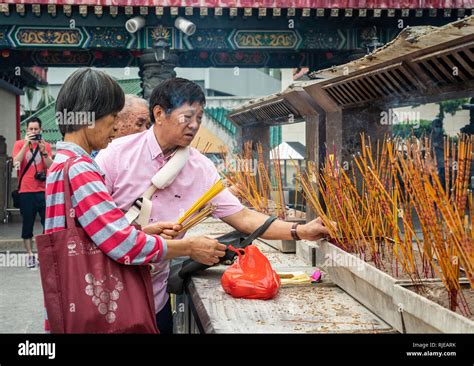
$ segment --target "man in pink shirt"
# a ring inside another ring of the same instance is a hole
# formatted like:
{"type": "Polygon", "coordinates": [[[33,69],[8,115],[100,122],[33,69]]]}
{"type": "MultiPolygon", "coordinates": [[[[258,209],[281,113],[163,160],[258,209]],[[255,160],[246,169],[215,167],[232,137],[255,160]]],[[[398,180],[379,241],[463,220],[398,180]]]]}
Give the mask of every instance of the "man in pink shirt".
{"type": "MultiPolygon", "coordinates": [[[[105,174],[105,183],[117,206],[123,210],[128,210],[131,206],[150,186],[152,177],[165,165],[177,148],[189,146],[200,127],[205,101],[205,97],[200,87],[191,81],[180,78],[173,78],[162,83],[154,89],[150,98],[150,117],[154,127],[144,132],[116,139],[97,155],[96,162],[105,174]]],[[[219,175],[213,163],[198,151],[191,147],[189,157],[182,170],[168,187],[156,191],[152,198],[152,209],[150,222],[154,223],[159,222],[163,228],[162,237],[167,238],[179,236],[177,232],[181,227],[174,223],[204,193],[219,179],[219,175]]],[[[242,232],[251,233],[264,223],[268,217],[263,214],[247,209],[226,189],[210,202],[218,207],[212,214],[242,232]]],[[[329,233],[319,218],[304,225],[297,226],[280,220],[274,221],[262,237],[268,239],[286,239],[299,238],[309,240],[316,240],[329,233]]],[[[164,262],[158,269],[153,278],[158,327],[161,333],[172,333],[172,320],[169,296],[166,291],[167,279],[169,272],[169,262],[164,262]]]]}

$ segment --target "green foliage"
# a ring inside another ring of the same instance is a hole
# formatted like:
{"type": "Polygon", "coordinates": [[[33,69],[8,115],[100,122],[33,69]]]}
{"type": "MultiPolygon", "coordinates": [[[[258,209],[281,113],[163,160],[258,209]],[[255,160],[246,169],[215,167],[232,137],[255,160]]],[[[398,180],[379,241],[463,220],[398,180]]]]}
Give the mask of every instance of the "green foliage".
{"type": "Polygon", "coordinates": [[[446,113],[453,115],[459,110],[460,110],[462,105],[468,103],[470,99],[464,98],[460,98],[462,99],[456,99],[448,100],[437,103],[440,108],[439,117],[442,121],[444,118],[446,113]]]}
{"type": "Polygon", "coordinates": [[[413,135],[419,138],[423,135],[430,135],[432,130],[432,121],[424,119],[420,119],[419,124],[413,121],[407,123],[395,124],[392,127],[392,132],[393,136],[398,136],[404,138],[408,137],[413,135]]]}

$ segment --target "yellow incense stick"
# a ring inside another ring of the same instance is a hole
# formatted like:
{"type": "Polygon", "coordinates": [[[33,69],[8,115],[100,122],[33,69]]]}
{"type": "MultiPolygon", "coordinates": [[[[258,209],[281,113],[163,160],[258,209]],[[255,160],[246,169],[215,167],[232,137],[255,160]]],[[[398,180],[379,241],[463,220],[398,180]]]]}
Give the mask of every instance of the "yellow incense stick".
{"type": "Polygon", "coordinates": [[[180,233],[186,231],[195,226],[201,222],[214,212],[216,208],[214,205],[210,205],[202,209],[197,215],[193,216],[184,222],[183,225],[182,229],[177,232],[180,233]]]}
{"type": "Polygon", "coordinates": [[[182,217],[178,219],[178,224],[181,224],[194,213],[201,209],[205,205],[225,188],[224,184],[223,184],[222,180],[218,180],[213,186],[194,203],[191,208],[188,209],[182,217]]]}

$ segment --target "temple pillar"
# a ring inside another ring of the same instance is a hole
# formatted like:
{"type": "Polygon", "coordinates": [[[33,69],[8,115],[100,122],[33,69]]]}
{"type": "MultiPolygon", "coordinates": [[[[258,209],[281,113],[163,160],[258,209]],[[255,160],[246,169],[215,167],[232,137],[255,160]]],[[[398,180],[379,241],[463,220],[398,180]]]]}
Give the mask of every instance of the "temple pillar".
{"type": "Polygon", "coordinates": [[[176,73],[174,69],[177,65],[178,60],[178,56],[170,52],[164,60],[157,61],[154,50],[148,50],[139,58],[139,75],[142,81],[143,98],[147,99],[148,101],[154,88],[162,82],[168,79],[174,78],[176,77],[176,73]]]}

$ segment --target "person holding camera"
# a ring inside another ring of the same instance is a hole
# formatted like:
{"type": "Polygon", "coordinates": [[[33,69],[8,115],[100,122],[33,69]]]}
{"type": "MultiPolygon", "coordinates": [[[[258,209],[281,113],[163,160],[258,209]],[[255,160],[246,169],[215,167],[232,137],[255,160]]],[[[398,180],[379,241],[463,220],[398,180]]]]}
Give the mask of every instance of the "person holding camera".
{"type": "Polygon", "coordinates": [[[13,165],[17,171],[18,181],[18,191],[20,200],[20,212],[22,216],[22,237],[28,256],[27,268],[36,268],[36,261],[32,251],[32,243],[33,231],[36,215],[39,214],[44,231],[45,219],[45,190],[46,172],[53,162],[51,157],[52,153],[50,144],[45,142],[41,134],[42,130],[41,119],[34,117],[27,121],[26,134],[25,139],[16,141],[13,148],[13,165]]]}

